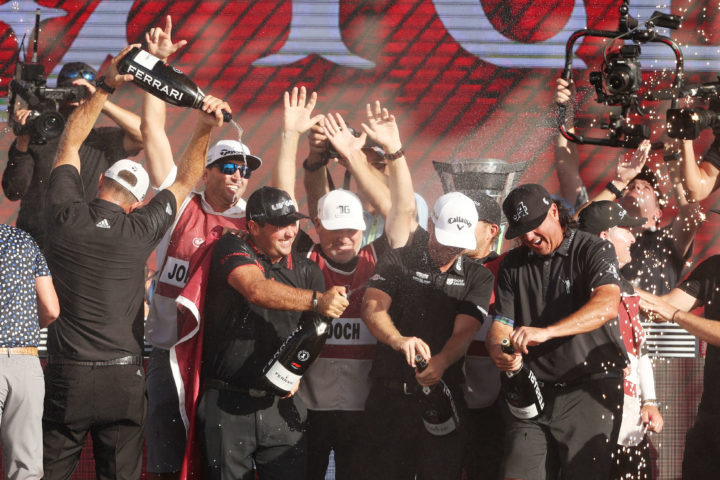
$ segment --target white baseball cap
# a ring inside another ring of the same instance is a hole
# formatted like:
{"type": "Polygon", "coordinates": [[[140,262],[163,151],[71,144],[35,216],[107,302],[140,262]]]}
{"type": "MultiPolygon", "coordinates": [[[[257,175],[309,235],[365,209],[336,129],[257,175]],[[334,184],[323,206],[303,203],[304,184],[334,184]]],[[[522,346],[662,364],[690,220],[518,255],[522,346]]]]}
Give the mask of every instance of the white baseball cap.
{"type": "Polygon", "coordinates": [[[234,140],[222,140],[209,148],[206,158],[206,167],[216,162],[223,160],[243,160],[246,166],[252,171],[256,170],[261,166],[262,162],[261,158],[251,154],[249,148],[244,144],[234,140]]]}
{"type": "Polygon", "coordinates": [[[467,196],[459,192],[450,192],[438,198],[434,205],[433,216],[435,237],[440,244],[447,246],[468,249],[476,249],[475,227],[478,221],[478,214],[474,202],[467,196]]]}
{"type": "Polygon", "coordinates": [[[150,183],[148,174],[141,164],[129,159],[122,159],[114,163],[104,172],[104,176],[113,180],[121,185],[129,191],[140,201],[144,199],[150,183]],[[118,175],[123,171],[131,174],[135,177],[136,181],[134,185],[118,175]]]}
{"type": "Polygon", "coordinates": [[[363,216],[363,211],[362,204],[357,195],[350,191],[342,189],[337,189],[329,192],[319,199],[318,204],[318,216],[323,227],[328,230],[335,230],[348,229],[365,231],[366,225],[363,216]]]}

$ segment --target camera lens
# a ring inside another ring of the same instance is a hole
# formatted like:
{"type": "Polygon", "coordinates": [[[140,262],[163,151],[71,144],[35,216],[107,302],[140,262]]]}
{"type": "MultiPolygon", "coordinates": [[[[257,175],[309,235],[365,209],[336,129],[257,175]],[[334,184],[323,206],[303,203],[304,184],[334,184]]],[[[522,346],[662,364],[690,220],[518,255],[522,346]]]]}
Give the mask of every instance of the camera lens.
{"type": "Polygon", "coordinates": [[[62,115],[57,112],[45,112],[38,117],[36,121],[36,129],[42,136],[48,139],[55,138],[62,134],[64,127],[64,119],[62,115]]]}
{"type": "Polygon", "coordinates": [[[608,74],[606,81],[608,90],[612,93],[624,93],[632,90],[632,79],[628,72],[624,69],[618,69],[608,74]]]}

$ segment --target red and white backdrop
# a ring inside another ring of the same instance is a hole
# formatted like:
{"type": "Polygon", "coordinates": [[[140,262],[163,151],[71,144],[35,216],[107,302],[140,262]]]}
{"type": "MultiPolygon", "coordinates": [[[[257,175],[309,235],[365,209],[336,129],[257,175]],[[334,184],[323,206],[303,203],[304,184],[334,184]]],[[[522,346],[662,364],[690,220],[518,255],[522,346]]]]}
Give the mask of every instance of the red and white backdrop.
{"type": "MultiPolygon", "coordinates": [[[[127,43],[141,41],[149,27],[163,25],[165,15],[172,14],[175,38],[190,42],[170,62],[200,84],[204,91],[228,99],[244,132],[243,141],[264,158],[264,168],[251,179],[256,188],[268,180],[278,149],[282,93],[298,84],[319,92],[319,112],[341,112],[352,125],[361,123],[365,104],[378,98],[398,117],[416,188],[431,204],[442,191],[431,161],[451,161],[458,158],[498,158],[509,162],[531,161],[522,181],[543,183],[551,192],[559,192],[550,147],[556,131],[551,127],[550,108],[554,81],[564,66],[565,43],[571,32],[586,27],[611,30],[617,29],[619,0],[283,0],[241,1],[19,0],[0,2],[0,96],[5,96],[13,72],[22,36],[32,30],[35,9],[40,7],[43,20],[38,57],[52,77],[66,61],[83,61],[100,68],[127,43]]],[[[682,27],[670,34],[681,44],[692,81],[712,81],[720,70],[720,12],[716,0],[632,0],[630,13],[644,20],[656,9],[684,16],[682,27]]],[[[603,147],[581,146],[581,175],[593,194],[603,187],[613,169],[616,150],[603,147]]],[[[578,43],[574,64],[578,86],[587,86],[588,71],[599,69],[603,41],[587,37],[578,43]]],[[[665,82],[673,63],[669,47],[646,46],[641,57],[645,75],[665,82]]],[[[184,146],[193,123],[193,113],[172,107],[166,125],[176,152],[184,146]]],[[[714,244],[720,219],[711,214],[697,236],[696,261],[718,251],[714,244]]],[[[141,98],[134,86],[124,86],[112,100],[138,113],[141,98]]],[[[578,122],[588,124],[605,110],[591,96],[578,122]]],[[[0,221],[13,222],[18,204],[0,199],[0,221]]],[[[6,151],[14,136],[5,129],[0,140],[0,150],[6,151]]],[[[712,134],[706,131],[697,143],[698,155],[710,142],[712,134]]],[[[230,126],[217,136],[234,137],[235,131],[230,126]]],[[[717,195],[704,202],[708,209],[716,203],[717,195]]],[[[1,168],[8,157],[0,153],[1,168]]]]}

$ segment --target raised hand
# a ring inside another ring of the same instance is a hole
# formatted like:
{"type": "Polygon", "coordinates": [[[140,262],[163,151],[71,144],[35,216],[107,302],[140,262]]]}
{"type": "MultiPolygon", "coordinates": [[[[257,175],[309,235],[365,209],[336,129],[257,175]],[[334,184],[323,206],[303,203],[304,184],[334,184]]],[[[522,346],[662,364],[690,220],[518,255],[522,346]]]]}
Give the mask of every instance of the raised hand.
{"type": "Polygon", "coordinates": [[[650,141],[646,139],[642,141],[638,147],[629,158],[623,153],[619,155],[616,171],[617,179],[626,185],[640,173],[648,158],[651,145],[650,141]]]}
{"type": "Polygon", "coordinates": [[[176,43],[173,43],[171,38],[172,26],[171,16],[169,14],[166,18],[166,23],[164,29],[157,27],[151,28],[145,35],[145,39],[148,45],[148,52],[164,61],[166,61],[168,57],[176,52],[180,48],[187,44],[187,40],[181,40],[176,43]]]}
{"type": "Polygon", "coordinates": [[[383,147],[387,153],[394,153],[398,151],[402,148],[399,131],[394,115],[390,114],[387,108],[382,108],[380,102],[376,99],[373,110],[370,104],[366,104],[366,111],[368,120],[368,124],[362,123],[361,126],[368,137],[383,147]]]}
{"type": "Polygon", "coordinates": [[[208,115],[201,114],[199,117],[200,121],[212,127],[218,126],[218,127],[223,125],[223,110],[232,113],[232,111],[228,103],[211,95],[204,96],[204,98],[200,109],[208,115]]]}
{"type": "Polygon", "coordinates": [[[341,156],[346,159],[350,158],[353,154],[360,151],[365,144],[367,134],[363,132],[359,137],[355,137],[345,123],[341,115],[337,112],[335,115],[329,114],[325,116],[322,123],[323,127],[323,132],[341,156]]]}
{"type": "Polygon", "coordinates": [[[301,135],[309,130],[323,118],[322,114],[311,116],[317,101],[317,93],[313,91],[308,100],[306,89],[303,85],[299,90],[298,87],[294,87],[291,92],[284,92],[283,132],[285,133],[301,135]]]}
{"type": "Polygon", "coordinates": [[[130,74],[120,74],[118,70],[117,66],[121,59],[131,51],[135,47],[140,47],[140,44],[132,44],[127,46],[117,55],[111,61],[106,74],[105,83],[112,88],[116,88],[123,83],[132,81],[134,75],[130,74]]]}

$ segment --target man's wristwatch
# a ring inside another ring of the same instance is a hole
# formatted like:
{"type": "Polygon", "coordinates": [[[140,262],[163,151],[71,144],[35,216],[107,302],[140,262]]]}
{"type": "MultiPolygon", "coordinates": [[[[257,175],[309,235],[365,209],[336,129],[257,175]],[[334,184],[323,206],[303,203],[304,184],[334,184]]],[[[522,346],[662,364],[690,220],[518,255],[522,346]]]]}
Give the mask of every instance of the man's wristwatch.
{"type": "Polygon", "coordinates": [[[399,150],[393,153],[385,153],[383,156],[384,159],[390,161],[396,160],[400,158],[405,155],[404,151],[401,147],[399,150]]]}
{"type": "Polygon", "coordinates": [[[316,171],[325,166],[328,164],[329,158],[321,162],[312,165],[308,164],[308,158],[307,158],[302,162],[302,167],[307,171],[312,172],[316,171]]]}
{"type": "Polygon", "coordinates": [[[105,76],[101,76],[97,79],[96,83],[96,87],[101,89],[108,93],[108,94],[112,94],[117,90],[113,87],[112,87],[105,82],[105,76]]]}
{"type": "Polygon", "coordinates": [[[609,181],[605,188],[613,194],[616,198],[620,198],[622,195],[622,191],[615,186],[612,181],[609,181]]]}

